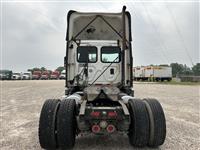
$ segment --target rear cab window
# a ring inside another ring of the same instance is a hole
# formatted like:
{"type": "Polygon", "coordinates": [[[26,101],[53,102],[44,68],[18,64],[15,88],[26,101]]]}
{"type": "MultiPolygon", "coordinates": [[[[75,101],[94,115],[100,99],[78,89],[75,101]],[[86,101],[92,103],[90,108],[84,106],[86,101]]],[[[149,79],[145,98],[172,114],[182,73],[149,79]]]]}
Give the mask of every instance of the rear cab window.
{"type": "Polygon", "coordinates": [[[120,61],[121,56],[120,55],[121,50],[119,46],[103,46],[101,49],[101,62],[106,63],[111,63],[111,62],[115,63],[119,63],[120,61]]]}
{"type": "Polygon", "coordinates": [[[93,46],[80,46],[78,47],[77,48],[77,61],[80,63],[88,63],[86,62],[90,63],[94,63],[97,62],[97,47],[93,46]]]}

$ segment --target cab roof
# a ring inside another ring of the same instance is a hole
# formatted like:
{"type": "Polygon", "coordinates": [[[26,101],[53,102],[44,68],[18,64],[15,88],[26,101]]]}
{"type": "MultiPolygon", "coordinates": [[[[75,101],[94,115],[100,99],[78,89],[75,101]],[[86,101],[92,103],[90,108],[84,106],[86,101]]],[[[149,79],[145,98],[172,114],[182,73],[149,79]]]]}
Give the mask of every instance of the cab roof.
{"type": "MultiPolygon", "coordinates": [[[[103,13],[77,12],[72,10],[68,12],[67,21],[67,32],[66,39],[67,41],[75,39],[84,40],[121,40],[120,34],[122,37],[122,13],[103,13]],[[115,31],[112,29],[113,27],[115,31]]],[[[130,13],[126,11],[125,15],[126,31],[126,37],[127,41],[131,41],[132,40],[131,35],[131,18],[130,13]]]]}

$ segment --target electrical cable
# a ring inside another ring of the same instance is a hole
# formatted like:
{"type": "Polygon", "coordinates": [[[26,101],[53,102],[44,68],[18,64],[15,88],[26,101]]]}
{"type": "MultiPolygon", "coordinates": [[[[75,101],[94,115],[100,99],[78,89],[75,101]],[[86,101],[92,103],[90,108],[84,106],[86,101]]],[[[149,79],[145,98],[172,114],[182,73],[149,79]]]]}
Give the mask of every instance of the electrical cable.
{"type": "Polygon", "coordinates": [[[167,6],[165,1],[165,5],[170,15],[173,22],[178,35],[182,43],[187,56],[188,56],[189,61],[191,62],[192,66],[194,66],[193,60],[192,59],[188,51],[188,49],[186,45],[185,41],[179,27],[178,26],[178,25],[174,16],[172,12],[168,6],[168,4],[167,6]]]}
{"type": "Polygon", "coordinates": [[[165,44],[162,38],[161,37],[160,32],[159,32],[157,27],[149,13],[148,9],[146,7],[142,1],[141,2],[141,3],[149,19],[149,20],[151,23],[154,30],[157,34],[158,38],[156,39],[160,40],[161,52],[164,57],[167,61],[168,62],[170,62],[169,59],[165,53],[165,51],[167,51],[166,45],[165,44]]]}

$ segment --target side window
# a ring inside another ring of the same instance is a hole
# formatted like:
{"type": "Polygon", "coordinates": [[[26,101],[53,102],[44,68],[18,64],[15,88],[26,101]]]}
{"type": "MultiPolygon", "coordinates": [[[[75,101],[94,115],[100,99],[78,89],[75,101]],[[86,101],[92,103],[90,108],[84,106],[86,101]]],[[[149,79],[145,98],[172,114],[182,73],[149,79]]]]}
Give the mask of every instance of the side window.
{"type": "Polygon", "coordinates": [[[86,62],[90,63],[94,63],[97,62],[97,48],[94,46],[80,46],[78,47],[77,48],[77,61],[81,63],[88,63],[86,62]]]}
{"type": "Polygon", "coordinates": [[[106,47],[102,47],[101,50],[101,61],[104,63],[109,63],[113,62],[116,63],[120,62],[120,51],[121,51],[120,47],[114,46],[104,46],[106,47]]]}

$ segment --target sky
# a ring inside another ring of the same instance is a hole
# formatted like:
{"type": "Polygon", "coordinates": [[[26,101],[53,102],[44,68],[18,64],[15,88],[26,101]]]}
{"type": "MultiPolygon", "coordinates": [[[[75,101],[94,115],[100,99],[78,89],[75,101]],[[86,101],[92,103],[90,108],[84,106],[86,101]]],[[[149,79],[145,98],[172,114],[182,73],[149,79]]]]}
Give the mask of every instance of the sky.
{"type": "Polygon", "coordinates": [[[122,6],[127,5],[127,11],[131,12],[132,26],[132,35],[133,39],[132,43],[133,51],[134,66],[157,64],[168,64],[175,62],[186,64],[191,67],[194,64],[200,62],[199,41],[199,7],[200,3],[197,1],[187,0],[171,1],[167,0],[163,1],[158,0],[150,1],[135,0],[129,1],[112,0],[106,1],[76,1],[78,0],[70,1],[34,1],[20,0],[22,1],[3,0],[1,3],[1,13],[0,17],[1,21],[1,38],[0,42],[1,48],[1,69],[9,69],[18,72],[23,72],[30,68],[37,67],[45,67],[52,70],[63,65],[65,53],[66,45],[65,37],[67,24],[67,12],[72,9],[73,10],[87,12],[121,12],[122,6]]]}

